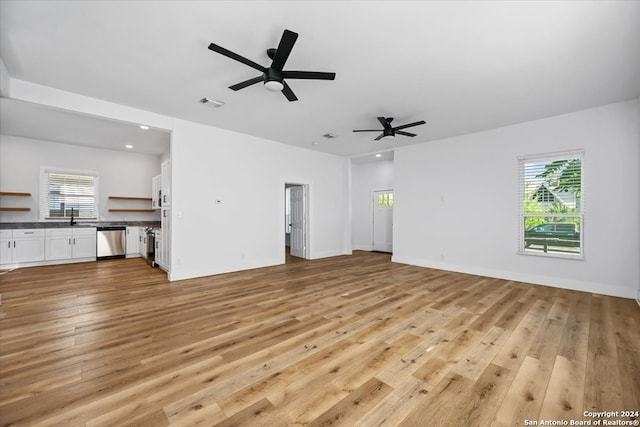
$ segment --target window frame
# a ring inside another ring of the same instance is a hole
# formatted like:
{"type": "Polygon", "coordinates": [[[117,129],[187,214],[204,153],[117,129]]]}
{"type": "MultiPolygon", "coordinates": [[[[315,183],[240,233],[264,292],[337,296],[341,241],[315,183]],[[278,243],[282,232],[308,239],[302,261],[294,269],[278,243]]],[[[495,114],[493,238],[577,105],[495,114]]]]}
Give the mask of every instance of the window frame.
{"type": "Polygon", "coordinates": [[[50,186],[49,177],[50,174],[55,174],[74,175],[93,178],[93,210],[94,216],[86,217],[76,216],[75,219],[90,220],[98,220],[99,214],[99,207],[98,203],[99,197],[99,172],[91,170],[70,169],[47,166],[42,166],[40,169],[40,220],[47,222],[64,222],[69,221],[70,217],[66,216],[60,217],[51,217],[49,190],[50,186]]]}
{"type": "Polygon", "coordinates": [[[585,259],[585,170],[585,150],[579,149],[533,155],[521,156],[517,158],[518,162],[518,188],[517,192],[518,202],[518,230],[517,253],[522,255],[579,260],[585,259]],[[580,211],[573,213],[553,213],[549,212],[541,213],[525,213],[525,202],[526,198],[525,177],[526,167],[525,165],[538,162],[543,163],[574,159],[580,159],[580,192],[579,203],[580,211]],[[575,218],[579,220],[580,244],[579,253],[547,252],[536,250],[531,250],[525,247],[525,218],[547,218],[549,217],[560,218],[575,218]]]}

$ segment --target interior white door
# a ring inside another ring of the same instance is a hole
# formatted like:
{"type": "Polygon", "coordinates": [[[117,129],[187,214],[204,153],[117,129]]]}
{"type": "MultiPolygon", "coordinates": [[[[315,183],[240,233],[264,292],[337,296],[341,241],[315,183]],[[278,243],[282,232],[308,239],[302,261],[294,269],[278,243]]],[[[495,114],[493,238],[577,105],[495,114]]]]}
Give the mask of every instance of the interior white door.
{"type": "Polygon", "coordinates": [[[374,251],[378,251],[392,253],[393,247],[393,190],[385,190],[383,191],[373,191],[373,232],[372,247],[374,251]]]}
{"type": "Polygon", "coordinates": [[[301,185],[292,187],[291,186],[290,193],[291,236],[290,249],[291,256],[306,258],[306,223],[305,219],[306,209],[306,187],[301,185]]]}

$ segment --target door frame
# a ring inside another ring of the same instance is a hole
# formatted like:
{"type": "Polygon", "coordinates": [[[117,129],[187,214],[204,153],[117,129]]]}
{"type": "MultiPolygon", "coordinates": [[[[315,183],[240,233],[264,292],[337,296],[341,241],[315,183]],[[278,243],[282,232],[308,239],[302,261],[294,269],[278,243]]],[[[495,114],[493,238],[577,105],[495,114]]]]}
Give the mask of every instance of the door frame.
{"type": "MultiPolygon", "coordinates": [[[[371,195],[370,199],[371,203],[371,250],[375,252],[375,243],[374,239],[375,233],[375,210],[377,206],[377,201],[375,195],[380,192],[395,193],[393,188],[389,188],[385,189],[375,189],[371,190],[371,195]]],[[[393,250],[393,233],[392,235],[392,252],[393,250]]],[[[392,234],[393,232],[393,218],[392,220],[392,234]]]]}
{"type": "Polygon", "coordinates": [[[280,212],[278,216],[279,248],[279,256],[281,265],[286,263],[285,240],[285,225],[286,213],[285,208],[286,186],[301,186],[305,187],[306,198],[304,200],[304,219],[305,225],[303,229],[305,243],[303,253],[303,259],[311,259],[310,240],[310,226],[311,220],[310,209],[311,189],[312,185],[310,181],[298,178],[281,178],[279,189],[280,201],[280,212]]]}

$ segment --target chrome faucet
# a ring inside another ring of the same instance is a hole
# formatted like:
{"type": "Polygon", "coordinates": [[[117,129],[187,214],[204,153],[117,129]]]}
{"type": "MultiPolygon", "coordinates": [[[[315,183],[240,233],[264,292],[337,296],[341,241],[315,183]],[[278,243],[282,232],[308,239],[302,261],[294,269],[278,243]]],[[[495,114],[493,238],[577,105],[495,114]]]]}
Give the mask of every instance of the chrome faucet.
{"type": "Polygon", "coordinates": [[[76,224],[77,223],[74,219],[74,208],[71,208],[71,214],[70,225],[72,226],[76,224]]]}

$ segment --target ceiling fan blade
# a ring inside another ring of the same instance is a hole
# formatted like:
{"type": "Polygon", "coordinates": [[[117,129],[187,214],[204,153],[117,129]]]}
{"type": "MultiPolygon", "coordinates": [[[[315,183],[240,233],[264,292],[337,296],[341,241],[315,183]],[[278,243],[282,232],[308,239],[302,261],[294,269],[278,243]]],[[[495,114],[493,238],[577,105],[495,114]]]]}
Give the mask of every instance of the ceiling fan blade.
{"type": "Polygon", "coordinates": [[[380,130],[381,129],[378,129],[374,130],[353,130],[353,132],[379,132],[380,130]]]}
{"type": "Polygon", "coordinates": [[[297,39],[298,35],[297,33],[285,29],[281,38],[271,65],[271,69],[272,68],[282,72],[283,67],[289,56],[297,39]]]}
{"type": "Polygon", "coordinates": [[[229,87],[231,89],[235,91],[242,89],[249,86],[263,81],[264,80],[263,76],[259,76],[254,78],[253,78],[236,84],[229,87]]]}
{"type": "Polygon", "coordinates": [[[382,124],[385,129],[387,129],[391,128],[390,124],[385,117],[377,117],[377,118],[381,124],[382,124]]]}
{"type": "Polygon", "coordinates": [[[396,130],[396,132],[394,133],[406,136],[413,137],[417,136],[417,135],[412,133],[401,131],[396,130]]]}
{"type": "Polygon", "coordinates": [[[306,79],[329,80],[335,80],[335,73],[327,72],[302,71],[283,71],[282,75],[284,78],[295,79],[306,79]]]}
{"type": "Polygon", "coordinates": [[[211,43],[208,48],[213,51],[228,57],[251,67],[262,72],[266,72],[266,68],[248,59],[241,56],[218,45],[211,43]]]}
{"type": "Polygon", "coordinates": [[[282,81],[284,88],[283,86],[282,92],[289,101],[294,101],[299,100],[285,81],[282,81]]]}
{"type": "Polygon", "coordinates": [[[426,124],[426,122],[424,121],[420,121],[416,122],[399,126],[394,128],[396,130],[402,129],[419,125],[426,124]]]}
{"type": "Polygon", "coordinates": [[[376,138],[373,140],[378,141],[380,140],[385,136],[383,132],[382,134],[381,134],[376,138]]]}

